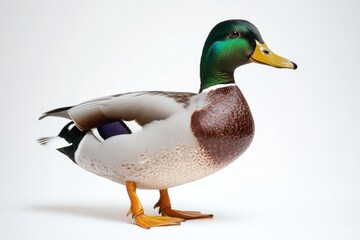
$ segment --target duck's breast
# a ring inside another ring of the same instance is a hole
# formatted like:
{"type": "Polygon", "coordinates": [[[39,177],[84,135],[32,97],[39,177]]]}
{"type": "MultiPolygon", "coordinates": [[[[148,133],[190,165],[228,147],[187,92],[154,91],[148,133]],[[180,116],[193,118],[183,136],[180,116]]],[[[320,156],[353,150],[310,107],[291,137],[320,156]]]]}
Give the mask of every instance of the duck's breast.
{"type": "Polygon", "coordinates": [[[208,105],[203,109],[194,112],[191,118],[191,128],[203,153],[214,168],[222,168],[240,156],[249,146],[254,136],[254,123],[250,109],[244,97],[239,88],[235,85],[216,89],[209,92],[207,97],[208,105]]]}

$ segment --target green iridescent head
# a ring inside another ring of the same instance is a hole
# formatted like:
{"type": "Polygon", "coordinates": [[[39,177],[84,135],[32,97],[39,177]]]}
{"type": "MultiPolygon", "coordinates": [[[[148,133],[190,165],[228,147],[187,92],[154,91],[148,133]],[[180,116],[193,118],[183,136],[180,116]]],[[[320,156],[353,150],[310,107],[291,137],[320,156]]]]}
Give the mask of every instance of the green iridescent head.
{"type": "Polygon", "coordinates": [[[249,22],[244,20],[227,20],[216,25],[211,31],[205,42],[202,54],[200,68],[201,86],[200,91],[209,87],[219,84],[234,83],[234,78],[233,74],[236,68],[242,65],[252,62],[260,63],[280,68],[288,68],[295,69],[297,68],[296,64],[273,53],[265,44],[259,32],[255,26],[249,22]]]}

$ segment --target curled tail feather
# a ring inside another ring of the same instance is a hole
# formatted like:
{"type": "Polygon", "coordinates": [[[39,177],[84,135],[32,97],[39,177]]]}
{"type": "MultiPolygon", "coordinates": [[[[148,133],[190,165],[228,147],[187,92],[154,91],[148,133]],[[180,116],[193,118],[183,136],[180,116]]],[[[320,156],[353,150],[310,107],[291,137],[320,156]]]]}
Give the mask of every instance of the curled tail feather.
{"type": "Polygon", "coordinates": [[[41,120],[47,117],[53,116],[54,117],[60,117],[65,118],[71,120],[71,119],[68,113],[68,110],[72,108],[72,106],[68,106],[70,107],[65,107],[59,108],[43,113],[43,115],[39,117],[39,120],[41,120]]]}

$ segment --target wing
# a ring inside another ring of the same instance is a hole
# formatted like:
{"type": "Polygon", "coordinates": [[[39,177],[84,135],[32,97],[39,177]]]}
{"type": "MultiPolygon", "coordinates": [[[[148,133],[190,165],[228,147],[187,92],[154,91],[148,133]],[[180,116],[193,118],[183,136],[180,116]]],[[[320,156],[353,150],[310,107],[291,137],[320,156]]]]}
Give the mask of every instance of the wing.
{"type": "Polygon", "coordinates": [[[190,102],[190,98],[196,94],[194,93],[182,92],[168,92],[153,91],[149,92],[137,92],[121,94],[100,98],[85,102],[76,106],[60,108],[45,113],[39,118],[42,119],[49,116],[54,116],[68,118],[74,121],[80,130],[85,130],[93,128],[105,123],[121,119],[126,121],[135,120],[141,125],[147,124],[155,120],[160,120],[165,119],[174,114],[187,108],[190,102]]]}

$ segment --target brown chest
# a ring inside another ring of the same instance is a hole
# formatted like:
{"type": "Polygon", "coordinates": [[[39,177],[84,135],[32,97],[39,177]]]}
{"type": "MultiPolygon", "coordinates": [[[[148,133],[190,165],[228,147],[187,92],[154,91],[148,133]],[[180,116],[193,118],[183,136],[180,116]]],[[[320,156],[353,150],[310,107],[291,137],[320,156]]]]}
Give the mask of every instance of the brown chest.
{"type": "Polygon", "coordinates": [[[217,89],[209,92],[207,98],[208,104],[204,109],[194,112],[191,119],[191,128],[195,136],[202,151],[210,161],[210,164],[219,166],[226,165],[242,154],[248,147],[253,139],[254,131],[254,124],[251,112],[247,103],[239,88],[236,86],[230,86],[217,89]]]}

